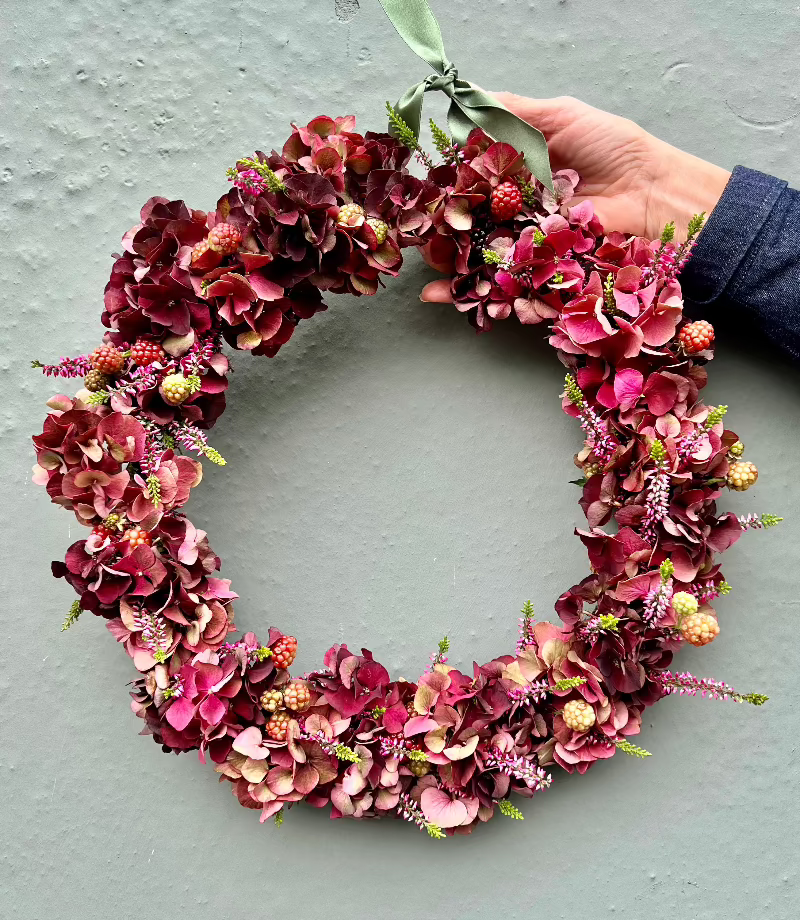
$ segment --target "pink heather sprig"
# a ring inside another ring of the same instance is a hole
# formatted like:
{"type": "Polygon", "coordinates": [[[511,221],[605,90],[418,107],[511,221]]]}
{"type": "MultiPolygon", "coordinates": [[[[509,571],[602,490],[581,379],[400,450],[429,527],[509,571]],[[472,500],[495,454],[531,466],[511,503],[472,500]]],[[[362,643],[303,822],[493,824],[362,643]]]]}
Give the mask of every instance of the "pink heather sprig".
{"type": "Polygon", "coordinates": [[[590,446],[597,457],[604,463],[608,461],[619,445],[608,433],[607,425],[593,408],[588,405],[580,388],[572,374],[567,374],[565,378],[565,388],[567,397],[578,409],[581,428],[585,431],[590,446]]]}
{"type": "Polygon", "coordinates": [[[460,147],[460,145],[451,138],[430,118],[429,123],[434,144],[445,163],[453,164],[464,159],[464,154],[460,147]]]}
{"type": "Polygon", "coordinates": [[[667,559],[660,565],[661,584],[647,595],[644,602],[643,619],[649,625],[655,625],[668,612],[673,592],[673,582],[674,566],[671,560],[667,559]]]}
{"type": "Polygon", "coordinates": [[[245,157],[238,160],[236,166],[227,171],[227,178],[242,190],[257,196],[266,191],[277,192],[285,191],[285,185],[270,167],[267,162],[256,154],[252,157],[245,157]]]}
{"type": "Polygon", "coordinates": [[[57,365],[45,365],[35,359],[31,363],[33,368],[41,369],[44,375],[50,377],[56,377],[73,378],[82,377],[88,374],[92,369],[89,357],[86,355],[82,355],[75,357],[62,357],[57,365]]]}
{"type": "Polygon", "coordinates": [[[380,750],[381,754],[384,758],[397,757],[399,758],[406,757],[412,760],[426,760],[427,756],[424,751],[417,748],[401,736],[385,736],[380,739],[380,750]]]}
{"type": "Polygon", "coordinates": [[[197,340],[180,360],[180,371],[187,376],[197,374],[202,363],[210,359],[213,355],[221,350],[221,333],[219,329],[214,329],[205,336],[197,340]]]}
{"type": "Polygon", "coordinates": [[[338,759],[352,763],[361,763],[361,756],[351,748],[342,743],[338,743],[329,739],[320,731],[310,731],[305,728],[304,722],[300,727],[300,739],[316,742],[325,753],[338,759]]]}
{"type": "Polygon", "coordinates": [[[164,697],[167,699],[183,697],[184,691],[184,679],[179,675],[174,678],[174,679],[164,691],[164,697]]]}
{"type": "Polygon", "coordinates": [[[672,694],[708,697],[719,700],[731,700],[738,703],[746,702],[758,706],[762,705],[769,699],[765,695],[756,693],[741,694],[732,687],[723,682],[707,678],[699,678],[689,672],[676,673],[665,671],[659,674],[657,679],[662,688],[664,696],[672,694]]]}
{"type": "Polygon", "coordinates": [[[518,703],[524,703],[529,701],[540,702],[545,698],[552,688],[546,678],[542,678],[529,684],[528,686],[518,686],[514,687],[508,691],[508,696],[511,701],[518,703]]]}
{"type": "Polygon", "coordinates": [[[235,655],[240,661],[243,667],[246,665],[254,665],[265,660],[271,656],[272,652],[270,648],[266,646],[261,646],[243,639],[232,643],[225,643],[220,646],[218,653],[221,659],[229,655],[235,655]]]}
{"type": "Polygon", "coordinates": [[[144,455],[139,462],[143,473],[147,477],[155,475],[160,465],[163,449],[160,445],[149,438],[146,438],[144,451],[144,455]]]}
{"type": "Polygon", "coordinates": [[[671,221],[665,225],[660,238],[660,245],[641,275],[640,286],[645,287],[654,282],[663,270],[666,261],[667,268],[671,267],[672,261],[672,254],[675,248],[672,244],[675,233],[675,224],[671,221]]]}
{"type": "Polygon", "coordinates": [[[689,589],[691,593],[695,596],[700,604],[708,603],[720,596],[727,595],[733,589],[727,581],[723,580],[718,583],[692,584],[689,589]]]}
{"type": "Polygon", "coordinates": [[[586,641],[593,641],[598,637],[601,632],[618,632],[618,628],[619,618],[610,614],[592,615],[587,621],[579,630],[579,634],[580,638],[586,641]]]}
{"type": "Polygon", "coordinates": [[[448,637],[445,635],[439,643],[437,652],[431,654],[430,659],[430,663],[426,669],[426,673],[431,673],[437,664],[443,664],[447,662],[448,658],[446,654],[449,651],[450,645],[448,637]]]}
{"type": "Polygon", "coordinates": [[[690,433],[677,442],[676,448],[678,456],[682,462],[686,462],[697,449],[702,438],[707,435],[712,428],[722,420],[728,409],[728,405],[722,405],[711,409],[705,422],[701,425],[696,426],[690,433]]]}
{"type": "Polygon", "coordinates": [[[427,821],[420,807],[411,797],[408,793],[401,794],[397,809],[398,814],[405,820],[416,824],[420,829],[426,831],[433,839],[442,839],[446,836],[439,826],[427,821]]]}
{"type": "Polygon", "coordinates": [[[410,748],[402,737],[396,736],[388,736],[380,738],[380,747],[381,755],[386,758],[396,756],[401,757],[409,752],[410,748]]]}
{"type": "Polygon", "coordinates": [[[145,440],[144,455],[139,462],[141,469],[146,477],[156,473],[160,465],[163,453],[170,448],[172,440],[161,427],[150,420],[145,418],[140,418],[141,423],[145,429],[145,440]]]}
{"type": "Polygon", "coordinates": [[[323,732],[319,731],[308,731],[303,724],[300,728],[300,738],[317,743],[323,751],[331,756],[336,756],[336,750],[337,744],[325,736],[323,732]]]}
{"type": "Polygon", "coordinates": [[[497,769],[504,774],[522,781],[533,791],[538,791],[550,786],[552,778],[545,770],[528,758],[501,751],[494,747],[485,756],[485,762],[488,767],[497,769]]]}
{"type": "Polygon", "coordinates": [[[665,282],[675,281],[691,256],[697,237],[705,222],[705,211],[693,216],[688,225],[686,241],[670,253],[669,260],[664,263],[665,270],[664,277],[665,282]]]}
{"type": "Polygon", "coordinates": [[[659,260],[658,268],[663,278],[670,274],[674,271],[677,259],[678,248],[671,244],[664,247],[659,260]]]}
{"type": "Polygon", "coordinates": [[[243,191],[256,197],[260,195],[268,189],[268,185],[265,178],[261,176],[258,172],[252,169],[238,171],[233,175],[229,176],[229,180],[238,188],[243,191]]]}
{"type": "Polygon", "coordinates": [[[535,642],[533,634],[533,626],[534,608],[531,600],[526,600],[521,611],[522,615],[519,619],[519,634],[515,650],[517,655],[535,642]]]}
{"type": "Polygon", "coordinates": [[[775,526],[783,520],[783,518],[772,514],[762,514],[760,515],[751,513],[746,515],[739,516],[737,519],[743,531],[755,529],[767,529],[775,526]]]}
{"type": "Polygon", "coordinates": [[[184,422],[180,424],[174,422],[168,426],[168,433],[176,442],[186,449],[204,456],[217,465],[226,465],[226,462],[216,449],[209,445],[206,433],[192,424],[184,422]]]}
{"type": "Polygon", "coordinates": [[[162,377],[169,373],[173,373],[177,366],[174,362],[170,362],[163,366],[157,363],[145,366],[137,367],[118,380],[115,385],[108,388],[112,394],[126,395],[132,397],[136,397],[158,385],[162,377]]]}
{"type": "Polygon", "coordinates": [[[674,244],[675,228],[674,221],[666,224],[660,238],[660,246],[643,272],[640,283],[643,288],[660,277],[664,283],[674,281],[689,259],[697,237],[705,222],[705,212],[693,216],[688,224],[686,241],[679,245],[674,244]]]}
{"type": "Polygon", "coordinates": [[[145,610],[141,610],[134,615],[134,622],[141,630],[141,635],[146,649],[151,652],[157,662],[162,662],[167,659],[166,653],[169,648],[170,644],[167,634],[167,622],[161,614],[145,610]]]}
{"type": "Polygon", "coordinates": [[[655,464],[655,468],[647,473],[649,484],[646,502],[646,512],[641,531],[643,538],[653,545],[657,542],[659,523],[668,516],[669,508],[670,478],[666,463],[667,454],[662,442],[656,439],[652,445],[650,455],[655,464]]]}

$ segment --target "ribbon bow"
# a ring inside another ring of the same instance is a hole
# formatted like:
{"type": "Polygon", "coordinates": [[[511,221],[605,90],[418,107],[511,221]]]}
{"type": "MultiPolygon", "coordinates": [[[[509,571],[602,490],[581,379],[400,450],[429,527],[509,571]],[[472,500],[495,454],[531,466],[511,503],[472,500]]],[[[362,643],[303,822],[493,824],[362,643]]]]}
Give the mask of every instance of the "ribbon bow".
{"type": "Polygon", "coordinates": [[[400,36],[414,52],[432,67],[436,73],[409,88],[396,104],[396,110],[415,134],[419,136],[424,93],[433,90],[444,92],[451,100],[448,115],[449,129],[457,143],[464,144],[471,130],[477,126],[495,140],[502,140],[523,153],[526,165],[534,176],[552,191],[553,187],[547,146],[543,133],[516,116],[495,99],[469,82],[459,78],[457,69],[446,55],[439,26],[426,0],[380,0],[384,10],[400,36]]]}

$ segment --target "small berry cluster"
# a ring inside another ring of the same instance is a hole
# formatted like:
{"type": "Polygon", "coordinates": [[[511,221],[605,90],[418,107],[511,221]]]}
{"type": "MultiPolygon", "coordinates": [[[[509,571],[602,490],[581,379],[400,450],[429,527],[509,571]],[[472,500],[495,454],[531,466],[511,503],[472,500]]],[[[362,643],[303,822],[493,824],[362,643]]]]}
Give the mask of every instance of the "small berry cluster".
{"type": "Polygon", "coordinates": [[[522,193],[518,185],[511,181],[504,181],[492,190],[490,204],[491,215],[497,223],[513,220],[522,210],[524,204],[522,193]]]}
{"type": "Polygon", "coordinates": [[[679,344],[687,355],[694,355],[709,348],[713,342],[715,335],[713,327],[707,320],[700,320],[689,323],[682,328],[678,338],[679,344]]]}
{"type": "Polygon", "coordinates": [[[570,700],[565,705],[561,716],[568,727],[577,732],[584,732],[589,730],[595,724],[596,718],[594,710],[588,703],[583,700],[570,700]]]}
{"type": "Polygon", "coordinates": [[[91,352],[90,361],[93,369],[107,376],[113,376],[121,372],[125,363],[125,358],[123,353],[113,345],[104,344],[97,347],[91,352]]]}
{"type": "Polygon", "coordinates": [[[135,344],[131,347],[130,353],[131,359],[136,366],[145,367],[153,364],[157,362],[163,364],[166,359],[166,354],[164,350],[158,342],[150,341],[143,339],[138,339],[135,344]]]}

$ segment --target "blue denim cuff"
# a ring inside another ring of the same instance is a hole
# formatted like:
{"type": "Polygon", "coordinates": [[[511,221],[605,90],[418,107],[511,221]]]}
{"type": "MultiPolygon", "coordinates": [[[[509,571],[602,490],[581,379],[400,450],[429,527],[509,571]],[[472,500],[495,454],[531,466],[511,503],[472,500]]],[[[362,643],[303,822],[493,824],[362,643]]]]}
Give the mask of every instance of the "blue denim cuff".
{"type": "Polygon", "coordinates": [[[744,259],[788,184],[784,181],[738,165],[734,170],[723,194],[707,221],[700,235],[689,260],[681,275],[681,283],[688,300],[699,305],[708,304],[721,296],[744,259]]]}

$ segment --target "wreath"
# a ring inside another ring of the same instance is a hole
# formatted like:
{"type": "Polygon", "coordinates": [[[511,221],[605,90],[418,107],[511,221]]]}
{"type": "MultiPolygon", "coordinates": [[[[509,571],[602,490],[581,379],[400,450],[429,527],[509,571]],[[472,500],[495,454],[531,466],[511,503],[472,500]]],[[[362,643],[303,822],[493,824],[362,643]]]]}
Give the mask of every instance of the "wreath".
{"type": "Polygon", "coordinates": [[[354,117],[319,117],[294,129],[280,151],[241,158],[229,172],[230,186],[209,214],[156,196],[143,205],[140,222],[125,234],[104,293],[104,341],[88,354],[40,366],[46,375],[84,379],[75,395],[55,395],[36,446],[35,481],[91,531],[52,566],[79,594],[62,627],[69,628],[84,610],[101,617],[140,673],[131,690],[133,711],[166,752],[197,751],[229,783],[241,804],[281,823],[286,806],[302,800],[337,817],[401,816],[435,837],[467,832],[496,813],[523,818],[510,796],[530,797],[550,785],[553,768],[581,772],[617,753],[650,756],[630,739],[639,733],[643,710],[669,694],[698,694],[761,705],[766,696],[739,693],[725,683],[669,670],[674,652],[685,643],[702,648],[721,631],[711,601],[731,590],[715,559],[747,530],[771,527],[780,518],[717,511],[722,489],[747,490],[758,476],[737,435],[723,425],[727,406],[706,406],[701,399],[715,340],[711,324],[684,318],[679,277],[704,220],[695,217],[683,243],[669,224],[655,242],[603,230],[589,201],[569,204],[581,180],[571,169],[551,175],[540,135],[459,77],[429,31],[436,23],[423,0],[383,4],[403,36],[418,53],[422,33],[435,74],[389,108],[391,133],[357,133],[354,117]],[[549,341],[567,371],[561,406],[583,429],[584,443],[575,457],[587,527],[576,532],[588,552],[591,574],[559,596],[554,607],[563,625],[535,621],[530,601],[523,606],[516,648],[466,672],[448,665],[446,637],[418,681],[394,680],[370,652],[333,644],[318,671],[291,677],[298,639],[272,627],[264,641],[249,632],[235,639],[233,592],[207,539],[182,510],[204,474],[198,456],[224,466],[207,435],[223,411],[230,364],[223,347],[273,358],[301,323],[326,308],[322,292],[372,295],[401,269],[404,248],[427,246],[433,262],[453,264],[452,300],[480,334],[500,320],[549,325],[549,341]],[[451,136],[431,122],[438,163],[419,144],[419,108],[426,89],[444,89],[451,97],[451,136]],[[423,168],[423,179],[408,172],[412,154],[423,168]],[[523,138],[525,153],[507,141],[523,138]]]}

